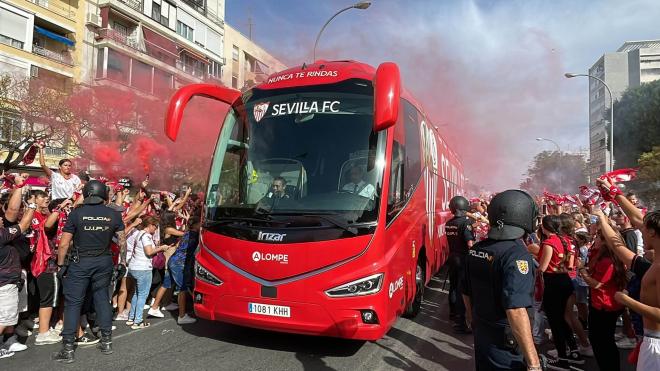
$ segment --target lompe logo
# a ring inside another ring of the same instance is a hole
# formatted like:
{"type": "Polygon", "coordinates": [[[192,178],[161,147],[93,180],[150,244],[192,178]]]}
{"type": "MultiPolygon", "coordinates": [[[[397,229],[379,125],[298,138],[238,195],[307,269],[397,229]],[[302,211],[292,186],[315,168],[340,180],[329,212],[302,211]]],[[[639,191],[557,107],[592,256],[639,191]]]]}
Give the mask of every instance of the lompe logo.
{"type": "Polygon", "coordinates": [[[253,114],[256,122],[259,122],[265,115],[269,107],[269,102],[261,102],[263,103],[256,104],[253,109],[253,114]]]}
{"type": "Polygon", "coordinates": [[[252,255],[252,257],[253,261],[257,262],[261,260],[261,254],[259,252],[255,251],[252,255]]]}

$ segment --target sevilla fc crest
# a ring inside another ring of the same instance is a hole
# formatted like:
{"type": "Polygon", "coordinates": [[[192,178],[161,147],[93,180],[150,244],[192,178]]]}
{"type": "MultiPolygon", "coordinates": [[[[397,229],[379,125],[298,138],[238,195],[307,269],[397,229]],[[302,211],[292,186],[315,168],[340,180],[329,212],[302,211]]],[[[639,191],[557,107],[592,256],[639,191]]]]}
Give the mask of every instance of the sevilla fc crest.
{"type": "Polygon", "coordinates": [[[256,104],[253,109],[254,119],[255,117],[256,122],[259,122],[263,118],[267,111],[269,106],[269,102],[261,102],[263,103],[256,104]]]}
{"type": "Polygon", "coordinates": [[[517,267],[520,273],[525,274],[527,274],[529,271],[529,266],[527,261],[525,260],[516,260],[517,267]]]}

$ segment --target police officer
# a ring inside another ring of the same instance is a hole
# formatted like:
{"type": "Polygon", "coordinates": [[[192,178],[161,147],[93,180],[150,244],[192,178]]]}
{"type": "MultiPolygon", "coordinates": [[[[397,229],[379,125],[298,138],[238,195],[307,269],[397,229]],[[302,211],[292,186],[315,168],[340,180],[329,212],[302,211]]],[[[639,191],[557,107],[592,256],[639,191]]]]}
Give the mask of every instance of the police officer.
{"type": "Polygon", "coordinates": [[[541,370],[541,364],[534,346],[528,311],[533,305],[534,273],[532,258],[521,239],[526,234],[534,231],[537,213],[537,208],[533,199],[525,192],[518,190],[508,190],[496,195],[488,207],[488,216],[491,228],[487,239],[476,244],[469,250],[465,267],[464,299],[467,309],[471,314],[474,338],[475,362],[477,370],[541,370]]]}
{"type": "Polygon", "coordinates": [[[469,202],[465,197],[459,196],[455,196],[450,200],[449,207],[454,217],[446,223],[445,227],[450,253],[448,260],[449,266],[449,276],[450,282],[449,297],[450,319],[454,321],[454,331],[460,333],[468,333],[470,328],[466,325],[465,310],[460,285],[463,280],[464,270],[464,264],[468,251],[472,246],[475,240],[470,218],[465,215],[469,208],[469,202]]]}
{"type": "MultiPolygon", "coordinates": [[[[74,360],[74,343],[82,306],[89,288],[92,294],[102,338],[97,346],[103,354],[112,354],[111,328],[112,324],[112,310],[108,289],[113,271],[113,266],[110,245],[113,235],[124,230],[124,226],[120,213],[104,205],[108,199],[108,192],[105,184],[93,179],[83,187],[84,204],[71,212],[64,227],[58,251],[58,264],[63,274],[63,290],[65,298],[64,325],[62,332],[63,344],[61,351],[53,355],[54,360],[71,364],[74,360]],[[73,244],[68,266],[63,266],[72,240],[73,244]]],[[[120,235],[123,240],[123,231],[120,235]]]]}

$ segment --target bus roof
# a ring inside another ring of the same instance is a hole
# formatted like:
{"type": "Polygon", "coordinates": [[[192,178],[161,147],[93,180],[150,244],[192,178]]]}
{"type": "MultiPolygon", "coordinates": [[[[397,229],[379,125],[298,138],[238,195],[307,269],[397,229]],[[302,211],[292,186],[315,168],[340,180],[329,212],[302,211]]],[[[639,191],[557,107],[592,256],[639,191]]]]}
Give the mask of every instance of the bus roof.
{"type": "MultiPolygon", "coordinates": [[[[265,90],[287,88],[299,86],[307,86],[314,85],[331,84],[350,79],[361,79],[373,81],[376,73],[376,68],[368,64],[352,60],[329,61],[323,60],[318,60],[312,64],[294,67],[272,74],[266,78],[264,82],[254,88],[265,90]]],[[[407,100],[428,118],[429,118],[421,106],[405,87],[402,86],[401,97],[407,100]]],[[[443,143],[454,156],[459,163],[461,162],[459,157],[448,145],[436,127],[438,134],[442,139],[443,143]]]]}

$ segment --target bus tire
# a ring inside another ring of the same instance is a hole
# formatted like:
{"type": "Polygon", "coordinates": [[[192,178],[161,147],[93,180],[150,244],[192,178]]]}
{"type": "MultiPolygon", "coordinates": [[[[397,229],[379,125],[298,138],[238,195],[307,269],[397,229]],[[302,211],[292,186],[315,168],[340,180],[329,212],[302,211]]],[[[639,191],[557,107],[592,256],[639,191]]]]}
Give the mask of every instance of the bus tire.
{"type": "Polygon", "coordinates": [[[412,301],[410,302],[403,315],[404,317],[409,318],[413,318],[417,316],[421,309],[421,306],[425,289],[425,285],[426,267],[425,260],[421,254],[417,261],[416,265],[415,282],[415,294],[412,301]]]}

